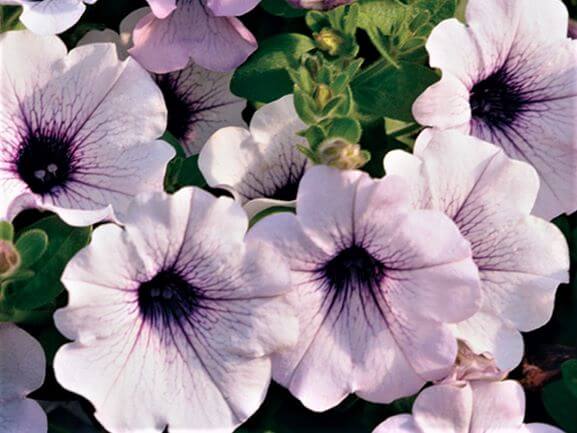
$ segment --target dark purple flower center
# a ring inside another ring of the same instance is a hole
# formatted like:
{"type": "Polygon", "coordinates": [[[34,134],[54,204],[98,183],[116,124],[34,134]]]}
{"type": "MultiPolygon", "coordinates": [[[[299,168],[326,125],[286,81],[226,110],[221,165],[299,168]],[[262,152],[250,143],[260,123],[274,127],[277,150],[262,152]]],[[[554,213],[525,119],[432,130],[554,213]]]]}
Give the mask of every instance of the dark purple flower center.
{"type": "Polygon", "coordinates": [[[359,296],[364,306],[366,302],[378,305],[379,310],[380,289],[385,275],[385,265],[373,256],[362,246],[354,244],[351,246],[343,249],[324,265],[317,273],[325,291],[324,303],[329,312],[335,308],[339,309],[337,319],[345,309],[349,299],[353,296],[359,296]]]}
{"type": "Polygon", "coordinates": [[[473,118],[482,121],[489,126],[500,129],[511,125],[522,111],[523,106],[525,102],[522,93],[517,87],[509,75],[504,66],[483,80],[475,84],[471,90],[470,95],[470,104],[473,118]]]}
{"type": "Polygon", "coordinates": [[[199,111],[199,102],[191,100],[184,94],[179,91],[178,80],[171,76],[173,74],[165,74],[163,75],[155,75],[155,80],[163,94],[167,108],[168,115],[167,124],[167,130],[179,140],[184,141],[192,131],[192,127],[196,121],[196,118],[199,111]]]}
{"type": "Polygon", "coordinates": [[[48,195],[65,186],[70,179],[74,171],[74,162],[71,143],[66,139],[53,134],[31,134],[20,144],[15,163],[16,170],[22,181],[26,183],[32,192],[41,195],[48,195]]]}
{"type": "Polygon", "coordinates": [[[141,284],[138,289],[138,306],[144,321],[148,323],[162,333],[176,326],[182,327],[198,309],[201,305],[202,296],[199,289],[195,287],[173,269],[167,269],[161,271],[148,281],[141,284]]]}

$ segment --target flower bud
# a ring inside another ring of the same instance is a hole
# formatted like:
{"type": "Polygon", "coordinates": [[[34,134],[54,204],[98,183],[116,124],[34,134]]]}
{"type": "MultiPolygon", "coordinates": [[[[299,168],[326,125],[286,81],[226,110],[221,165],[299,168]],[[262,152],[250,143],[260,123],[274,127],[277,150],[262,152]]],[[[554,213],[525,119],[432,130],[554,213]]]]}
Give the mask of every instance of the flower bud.
{"type": "Polygon", "coordinates": [[[341,138],[327,140],[320,145],[317,152],[319,163],[341,169],[356,169],[361,167],[369,161],[369,153],[361,149],[360,145],[356,144],[352,144],[342,139],[341,138]]]}
{"type": "Polygon", "coordinates": [[[296,7],[305,9],[326,10],[332,9],[342,5],[351,4],[356,0],[289,0],[289,4],[290,3],[296,7]]]}
{"type": "Polygon", "coordinates": [[[9,275],[13,273],[18,267],[20,263],[20,257],[18,252],[12,243],[4,240],[0,240],[0,277],[4,277],[9,275]]]}
{"type": "Polygon", "coordinates": [[[339,55],[339,51],[343,44],[344,40],[342,36],[336,31],[328,28],[324,28],[318,33],[314,35],[318,47],[322,50],[333,56],[339,55]]]}
{"type": "Polygon", "coordinates": [[[332,91],[328,85],[323,84],[319,84],[315,90],[314,97],[318,107],[322,109],[331,99],[333,95],[332,91]]]}

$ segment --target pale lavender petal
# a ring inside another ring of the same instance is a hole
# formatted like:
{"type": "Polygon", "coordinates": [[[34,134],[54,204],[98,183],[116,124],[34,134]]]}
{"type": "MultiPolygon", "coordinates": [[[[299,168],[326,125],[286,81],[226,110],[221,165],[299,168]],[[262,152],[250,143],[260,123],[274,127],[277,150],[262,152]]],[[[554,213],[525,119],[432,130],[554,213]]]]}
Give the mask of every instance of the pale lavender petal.
{"type": "Polygon", "coordinates": [[[440,213],[415,211],[409,208],[409,188],[399,177],[390,176],[378,181],[359,171],[341,171],[316,165],[307,171],[300,185],[297,200],[297,214],[275,214],[260,221],[249,232],[248,238],[272,243],[290,261],[293,290],[290,297],[298,312],[302,331],[297,346],[274,357],[273,372],[275,379],[285,386],[307,407],[316,411],[323,411],[335,406],[352,392],[369,401],[385,403],[416,392],[428,380],[439,380],[447,375],[455,359],[457,351],[456,340],[446,323],[464,319],[477,311],[479,296],[477,271],[471,260],[469,246],[449,219],[440,213]]]}
{"type": "Polygon", "coordinates": [[[261,0],[206,0],[206,4],[216,16],[238,16],[243,15],[251,10],[256,7],[261,0]]]}
{"type": "Polygon", "coordinates": [[[206,143],[199,156],[199,167],[210,186],[217,187],[224,187],[232,191],[243,204],[255,199],[265,198],[282,201],[291,201],[296,199],[298,185],[308,165],[308,160],[296,146],[306,144],[306,140],[296,134],[306,127],[297,115],[292,96],[286,96],[257,110],[251,122],[250,130],[237,127],[228,127],[218,130],[206,143]]]}
{"type": "Polygon", "coordinates": [[[2,350],[0,356],[0,388],[2,392],[0,400],[0,428],[3,432],[26,433],[43,433],[47,431],[47,422],[46,415],[36,401],[26,399],[27,395],[41,386],[44,382],[46,363],[44,352],[39,343],[25,331],[10,323],[0,323],[0,346],[2,350]]]}
{"type": "Polygon", "coordinates": [[[249,222],[240,205],[227,198],[216,199],[200,189],[186,188],[171,196],[162,193],[139,195],[128,211],[124,229],[114,225],[104,225],[95,230],[91,244],[77,255],[66,268],[63,281],[69,293],[69,305],[54,314],[58,329],[75,342],[66,345],[58,351],[55,360],[56,377],[63,386],[88,398],[95,406],[97,419],[110,431],[162,432],[166,428],[177,431],[185,429],[230,432],[255,412],[264,399],[271,376],[271,354],[295,343],[298,327],[291,305],[283,297],[288,288],[288,269],[285,260],[267,245],[242,241],[249,222]]]}
{"type": "Polygon", "coordinates": [[[165,19],[158,19],[152,13],[141,20],[134,31],[134,47],[128,51],[135,58],[148,70],[158,73],[164,73],[182,69],[191,61],[203,67],[215,71],[228,72],[244,62],[256,48],[256,40],[237,18],[227,17],[217,17],[207,10],[201,2],[196,1],[183,4],[179,4],[177,9],[165,19]]]}
{"type": "MultiPolygon", "coordinates": [[[[162,189],[165,166],[175,153],[170,145],[154,139],[163,134],[166,124],[166,109],[162,95],[147,72],[131,59],[120,63],[113,44],[96,44],[75,48],[67,56],[61,43],[55,37],[41,38],[26,32],[10,32],[1,40],[2,48],[8,54],[25,46],[33,52],[45,50],[49,55],[39,55],[40,61],[30,61],[27,56],[19,56],[24,60],[6,65],[2,89],[3,103],[0,112],[4,150],[0,167],[0,179],[12,179],[25,185],[27,190],[34,195],[37,207],[57,212],[71,224],[80,225],[111,217],[110,206],[119,216],[125,209],[129,198],[140,192],[162,189]],[[81,215],[84,210],[90,214],[81,215]]],[[[16,187],[7,185],[8,192],[16,187]]]]}

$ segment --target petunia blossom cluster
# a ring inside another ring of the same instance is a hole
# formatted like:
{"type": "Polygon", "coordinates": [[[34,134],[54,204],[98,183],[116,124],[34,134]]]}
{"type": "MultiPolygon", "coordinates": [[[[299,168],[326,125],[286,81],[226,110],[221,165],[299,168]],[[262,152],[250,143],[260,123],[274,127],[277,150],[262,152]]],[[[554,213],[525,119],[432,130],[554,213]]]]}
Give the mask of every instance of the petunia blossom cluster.
{"type": "MultiPolygon", "coordinates": [[[[258,47],[257,40],[240,18],[258,7],[260,0],[148,0],[149,6],[125,17],[118,28],[86,32],[70,51],[58,35],[78,22],[89,1],[18,0],[27,29],[0,34],[0,217],[18,229],[29,217],[28,210],[53,213],[70,226],[91,227],[90,241],[62,266],[63,302],[52,302],[51,321],[66,340],[48,363],[59,386],[91,403],[95,419],[110,433],[233,432],[260,409],[274,380],[309,410],[320,413],[336,407],[352,395],[378,405],[417,395],[411,413],[386,418],[373,433],[507,432],[560,433],[555,426],[525,422],[525,395],[521,384],[506,377],[521,364],[525,351],[523,333],[540,328],[552,318],[558,286],[569,282],[570,254],[565,235],[551,219],[577,209],[577,43],[568,37],[568,13],[561,0],[468,0],[465,24],[451,18],[436,25],[426,44],[431,67],[440,69],[443,76],[416,99],[411,111],[423,127],[407,149],[390,150],[375,164],[384,175],[320,164],[307,146],[313,135],[338,130],[338,140],[354,147],[351,123],[320,120],[316,130],[302,107],[302,91],[252,105],[230,90],[234,72],[258,47]],[[167,194],[167,166],[193,160],[206,186],[200,183],[167,194]]],[[[47,433],[47,419],[40,406],[26,395],[43,385],[46,359],[41,347],[23,327],[0,322],[0,433],[47,433]]],[[[0,302],[26,254],[0,237],[4,267],[0,267],[0,302]]],[[[289,1],[300,9],[359,11],[353,1],[289,1]]],[[[332,97],[337,84],[316,88],[312,104],[332,97]]],[[[330,59],[331,64],[350,67],[351,59],[330,59]]]]}

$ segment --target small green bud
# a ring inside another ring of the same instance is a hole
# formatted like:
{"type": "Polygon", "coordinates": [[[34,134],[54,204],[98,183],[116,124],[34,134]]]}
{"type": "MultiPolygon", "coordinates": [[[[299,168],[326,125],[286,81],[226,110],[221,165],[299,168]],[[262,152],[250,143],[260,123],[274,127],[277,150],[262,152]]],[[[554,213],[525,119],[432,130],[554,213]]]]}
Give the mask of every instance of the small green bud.
{"type": "Polygon", "coordinates": [[[328,28],[324,28],[318,33],[314,35],[316,41],[319,48],[324,51],[333,56],[338,55],[345,41],[338,31],[328,28]]]}
{"type": "Polygon", "coordinates": [[[361,167],[367,163],[370,158],[369,153],[361,149],[360,144],[353,144],[339,138],[324,141],[319,147],[317,152],[319,163],[345,170],[348,169],[356,169],[361,167]]]}
{"type": "Polygon", "coordinates": [[[330,101],[333,96],[332,90],[328,85],[324,84],[319,84],[316,89],[314,95],[315,101],[317,105],[321,109],[325,107],[328,102],[330,101]]]}
{"type": "Polygon", "coordinates": [[[0,277],[5,277],[11,275],[19,267],[20,263],[20,256],[18,252],[12,243],[4,240],[0,240],[0,277]]]}

